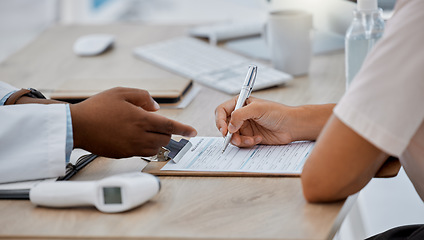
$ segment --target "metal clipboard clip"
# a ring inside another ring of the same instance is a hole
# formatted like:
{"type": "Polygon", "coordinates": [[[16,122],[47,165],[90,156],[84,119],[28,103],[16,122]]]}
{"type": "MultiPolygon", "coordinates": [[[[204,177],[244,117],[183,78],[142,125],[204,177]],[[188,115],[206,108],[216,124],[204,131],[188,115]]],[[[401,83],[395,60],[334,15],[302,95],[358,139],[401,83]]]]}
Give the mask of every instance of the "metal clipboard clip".
{"type": "Polygon", "coordinates": [[[167,161],[171,159],[175,162],[177,163],[180,158],[182,158],[178,156],[184,155],[192,145],[189,141],[185,139],[181,139],[178,142],[172,139],[171,139],[168,145],[162,147],[156,155],[149,157],[142,157],[142,160],[143,159],[150,162],[160,162],[167,161]]]}

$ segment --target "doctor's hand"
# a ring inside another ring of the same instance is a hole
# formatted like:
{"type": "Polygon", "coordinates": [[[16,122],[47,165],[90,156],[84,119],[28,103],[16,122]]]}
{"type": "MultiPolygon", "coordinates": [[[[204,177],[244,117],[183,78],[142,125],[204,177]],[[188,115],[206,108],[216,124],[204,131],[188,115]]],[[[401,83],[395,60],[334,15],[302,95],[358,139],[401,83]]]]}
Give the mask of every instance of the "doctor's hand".
{"type": "Polygon", "coordinates": [[[334,104],[318,105],[307,105],[296,107],[292,107],[277,103],[252,97],[246,100],[246,106],[234,111],[237,99],[237,96],[218,106],[215,111],[215,116],[216,126],[224,137],[228,131],[233,134],[231,142],[233,145],[241,147],[250,147],[257,144],[267,144],[271,145],[284,144],[299,140],[315,140],[326,122],[331,115],[334,104]]]}
{"type": "Polygon", "coordinates": [[[193,127],[180,123],[152,112],[159,110],[159,106],[153,99],[148,92],[140,89],[122,88],[113,88],[93,96],[82,102],[70,105],[73,130],[74,148],[82,148],[95,154],[107,157],[118,158],[136,156],[151,156],[157,154],[161,146],[166,146],[169,142],[172,134],[176,134],[190,137],[194,137],[197,133],[193,127]]]}

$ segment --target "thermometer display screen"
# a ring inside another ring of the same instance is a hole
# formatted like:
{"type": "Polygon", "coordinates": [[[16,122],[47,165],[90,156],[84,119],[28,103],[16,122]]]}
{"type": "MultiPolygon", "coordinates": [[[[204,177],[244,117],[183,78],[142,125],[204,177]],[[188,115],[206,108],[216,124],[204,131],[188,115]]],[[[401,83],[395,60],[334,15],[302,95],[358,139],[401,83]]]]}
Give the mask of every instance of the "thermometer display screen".
{"type": "Polygon", "coordinates": [[[119,187],[103,187],[103,190],[104,204],[122,204],[121,188],[119,187]]]}

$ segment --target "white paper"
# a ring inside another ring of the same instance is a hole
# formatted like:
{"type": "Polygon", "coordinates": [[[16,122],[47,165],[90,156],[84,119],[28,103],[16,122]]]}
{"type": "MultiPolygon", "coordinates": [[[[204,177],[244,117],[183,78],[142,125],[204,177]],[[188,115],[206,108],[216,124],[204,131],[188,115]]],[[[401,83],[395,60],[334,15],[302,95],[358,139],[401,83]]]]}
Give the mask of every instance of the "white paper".
{"type": "Polygon", "coordinates": [[[181,157],[177,164],[171,160],[160,170],[195,171],[214,171],[245,172],[277,173],[294,174],[300,174],[303,168],[304,163],[313,147],[315,142],[294,142],[287,145],[258,145],[251,148],[239,148],[232,145],[229,145],[226,151],[222,153],[224,138],[216,137],[197,137],[189,139],[193,146],[181,156],[175,157],[181,157]]]}

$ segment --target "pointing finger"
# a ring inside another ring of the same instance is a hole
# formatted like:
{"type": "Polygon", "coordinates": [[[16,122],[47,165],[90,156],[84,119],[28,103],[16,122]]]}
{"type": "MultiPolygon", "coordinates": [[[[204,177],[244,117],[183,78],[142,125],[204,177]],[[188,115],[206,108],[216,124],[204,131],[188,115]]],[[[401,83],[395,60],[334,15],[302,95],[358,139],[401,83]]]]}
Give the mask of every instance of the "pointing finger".
{"type": "Polygon", "coordinates": [[[197,131],[192,127],[188,125],[180,123],[180,122],[169,119],[160,115],[155,114],[153,113],[149,113],[151,114],[149,120],[150,124],[149,129],[150,132],[154,132],[164,134],[170,135],[175,134],[189,137],[193,137],[197,135],[197,131]]]}

